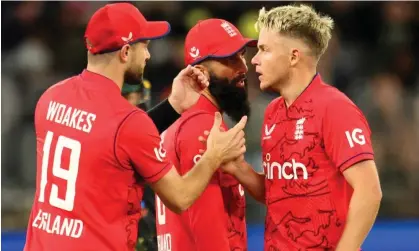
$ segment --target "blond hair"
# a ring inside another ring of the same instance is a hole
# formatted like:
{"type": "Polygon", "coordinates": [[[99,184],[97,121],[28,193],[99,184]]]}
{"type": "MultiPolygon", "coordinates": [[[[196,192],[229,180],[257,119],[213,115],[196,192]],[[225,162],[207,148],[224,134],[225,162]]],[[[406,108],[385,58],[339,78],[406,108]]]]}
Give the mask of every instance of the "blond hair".
{"type": "Polygon", "coordinates": [[[256,30],[259,31],[264,28],[270,30],[276,31],[280,34],[303,40],[309,47],[312,51],[313,55],[318,58],[326,51],[331,35],[334,23],[331,17],[317,13],[312,7],[302,4],[295,5],[289,5],[277,7],[267,11],[263,8],[260,10],[258,19],[255,25],[256,30]]]}

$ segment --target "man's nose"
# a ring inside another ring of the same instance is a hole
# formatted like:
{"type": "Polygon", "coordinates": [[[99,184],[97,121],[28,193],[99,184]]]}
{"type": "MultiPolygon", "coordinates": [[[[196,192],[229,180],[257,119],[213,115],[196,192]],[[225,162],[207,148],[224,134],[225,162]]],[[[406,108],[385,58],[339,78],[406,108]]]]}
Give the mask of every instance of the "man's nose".
{"type": "Polygon", "coordinates": [[[256,54],[251,60],[252,65],[259,65],[259,61],[258,54],[256,54]]]}

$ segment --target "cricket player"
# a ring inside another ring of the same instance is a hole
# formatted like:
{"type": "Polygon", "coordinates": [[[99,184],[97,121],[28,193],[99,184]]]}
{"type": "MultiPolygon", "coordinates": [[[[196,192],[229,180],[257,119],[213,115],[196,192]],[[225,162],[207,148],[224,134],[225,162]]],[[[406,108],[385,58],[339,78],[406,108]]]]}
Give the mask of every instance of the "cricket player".
{"type": "Polygon", "coordinates": [[[270,89],[281,95],[266,107],[261,138],[263,165],[264,174],[256,173],[247,163],[236,161],[236,165],[228,164],[224,169],[235,176],[251,195],[266,205],[265,236],[264,250],[275,251],[321,250],[354,251],[359,250],[374,222],[378,211],[382,195],[371,143],[371,131],[363,114],[351,100],[337,89],[325,83],[317,71],[317,63],[326,49],[332,33],[333,21],[330,17],[318,14],[314,9],[306,5],[288,5],[275,8],[267,11],[263,8],[260,12],[256,25],[259,31],[258,51],[252,60],[258,74],[262,90],[270,89]]]}
{"type": "MultiPolygon", "coordinates": [[[[220,132],[222,118],[218,112],[215,117],[207,151],[191,170],[181,176],[168,158],[161,142],[158,131],[147,113],[130,104],[121,95],[122,84],[132,77],[137,84],[141,79],[146,62],[150,57],[147,47],[150,39],[156,39],[168,33],[170,27],[167,22],[148,22],[136,7],[127,3],[107,4],[94,13],[87,26],[85,34],[88,61],[86,69],[80,74],[64,80],[49,88],[38,101],[35,113],[35,126],[37,142],[37,168],[36,191],[27,231],[25,250],[48,251],[134,250],[141,209],[140,205],[146,181],[151,186],[168,208],[176,212],[183,212],[199,197],[221,164],[244,153],[244,135],[245,117],[233,128],[226,132],[220,132]]],[[[168,106],[172,105],[175,111],[182,112],[196,103],[199,97],[199,86],[207,86],[208,80],[198,69],[188,66],[175,79],[169,100],[158,109],[161,117],[167,117],[166,112],[170,113],[168,106]]],[[[160,126],[165,123],[164,119],[159,122],[160,126]]]]}
{"type": "MultiPolygon", "coordinates": [[[[207,19],[197,23],[187,34],[184,47],[185,65],[192,65],[203,72],[209,78],[210,84],[204,91],[197,104],[187,111],[171,126],[161,135],[168,157],[173,161],[181,174],[186,173],[202,158],[200,151],[202,145],[198,138],[206,130],[210,129],[214,119],[214,113],[218,111],[226,114],[235,121],[239,121],[242,116],[249,116],[250,107],[247,95],[246,74],[248,70],[244,56],[246,46],[256,46],[257,40],[244,38],[237,28],[226,20],[218,19],[207,19]]],[[[187,210],[179,215],[173,212],[162,204],[158,196],[156,196],[156,222],[158,246],[158,251],[214,251],[247,250],[247,240],[245,216],[245,202],[244,191],[235,178],[228,174],[218,171],[213,176],[210,183],[198,200],[187,210]]],[[[223,122],[223,128],[227,130],[226,126],[223,122]]]]}

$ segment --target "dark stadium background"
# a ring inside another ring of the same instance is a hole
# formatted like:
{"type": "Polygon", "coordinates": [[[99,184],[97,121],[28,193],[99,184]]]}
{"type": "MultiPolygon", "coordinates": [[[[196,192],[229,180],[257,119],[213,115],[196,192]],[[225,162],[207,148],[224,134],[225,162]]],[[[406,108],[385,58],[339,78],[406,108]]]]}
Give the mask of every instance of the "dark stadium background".
{"type": "MultiPolygon", "coordinates": [[[[328,49],[321,62],[319,70],[325,80],[347,94],[363,110],[371,126],[375,153],[382,183],[384,197],[378,219],[364,246],[364,250],[391,251],[419,251],[419,154],[419,4],[414,2],[313,2],[317,9],[332,16],[337,25],[328,49]]],[[[34,195],[36,165],[35,138],[33,124],[34,107],[41,93],[59,80],[80,72],[86,65],[86,52],[83,42],[84,28],[91,14],[106,2],[1,2],[1,54],[2,73],[1,84],[2,190],[2,250],[22,250],[29,212],[34,195]]],[[[183,40],[187,31],[197,20],[211,17],[224,18],[237,25],[245,36],[257,37],[253,25],[261,6],[270,7],[289,2],[229,2],[214,1],[210,2],[141,2],[135,3],[149,20],[168,20],[173,29],[168,38],[151,42],[151,60],[147,65],[145,77],[152,83],[151,104],[155,103],[167,96],[172,79],[183,66],[183,40]]],[[[255,50],[248,50],[250,98],[253,112],[247,130],[248,153],[246,157],[257,169],[261,166],[259,141],[263,109],[274,96],[260,92],[250,59],[254,54],[255,50]]],[[[262,250],[264,208],[248,197],[247,217],[250,251],[262,250]]]]}

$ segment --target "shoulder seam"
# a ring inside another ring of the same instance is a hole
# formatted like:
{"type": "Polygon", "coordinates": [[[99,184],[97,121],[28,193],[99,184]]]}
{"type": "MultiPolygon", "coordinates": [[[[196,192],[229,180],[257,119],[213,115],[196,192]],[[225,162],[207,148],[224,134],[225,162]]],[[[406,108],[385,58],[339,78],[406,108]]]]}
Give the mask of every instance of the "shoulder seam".
{"type": "Polygon", "coordinates": [[[113,146],[114,156],[117,163],[121,168],[126,169],[122,164],[118,158],[117,154],[116,153],[116,144],[118,135],[120,130],[122,126],[127,120],[130,116],[137,112],[140,112],[140,110],[135,110],[134,108],[134,110],[130,112],[122,119],[117,128],[114,138],[114,142],[113,146]]]}

